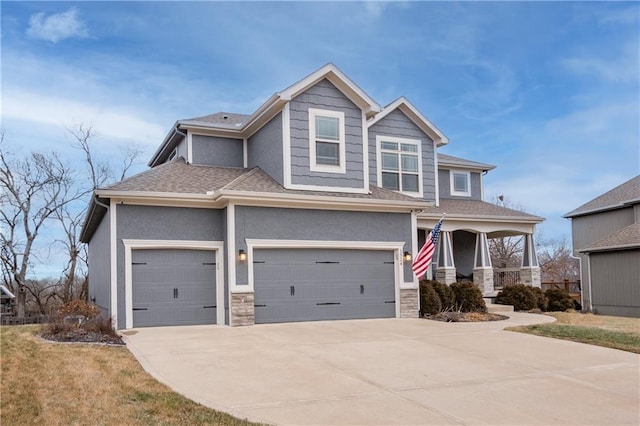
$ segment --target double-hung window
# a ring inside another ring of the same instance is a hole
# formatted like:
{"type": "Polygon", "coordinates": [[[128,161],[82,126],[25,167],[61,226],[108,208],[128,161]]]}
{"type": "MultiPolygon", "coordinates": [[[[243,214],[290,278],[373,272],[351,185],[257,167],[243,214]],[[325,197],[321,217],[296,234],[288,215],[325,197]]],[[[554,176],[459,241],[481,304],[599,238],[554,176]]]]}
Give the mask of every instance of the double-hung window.
{"type": "Polygon", "coordinates": [[[422,195],[422,178],[421,145],[419,140],[405,139],[381,136],[377,136],[379,168],[378,179],[382,187],[406,193],[409,195],[422,195]]]}
{"type": "Polygon", "coordinates": [[[310,171],[315,171],[339,173],[345,173],[345,122],[344,113],[339,111],[322,110],[311,108],[309,110],[310,171]]]}
{"type": "Polygon", "coordinates": [[[451,195],[456,196],[464,196],[468,197],[471,195],[470,190],[470,172],[464,171],[450,170],[450,181],[451,195]]]}

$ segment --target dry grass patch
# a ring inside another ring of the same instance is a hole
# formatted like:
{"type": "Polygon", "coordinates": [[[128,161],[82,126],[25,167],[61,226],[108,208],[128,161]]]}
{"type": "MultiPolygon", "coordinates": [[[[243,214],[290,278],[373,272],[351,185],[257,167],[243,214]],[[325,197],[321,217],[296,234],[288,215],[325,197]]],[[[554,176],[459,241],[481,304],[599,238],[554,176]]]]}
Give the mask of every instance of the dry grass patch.
{"type": "Polygon", "coordinates": [[[556,312],[546,314],[558,319],[555,323],[506,328],[508,330],[573,341],[617,349],[640,354],[640,319],[633,318],[606,316],[573,312],[556,312]]]}
{"type": "Polygon", "coordinates": [[[146,424],[152,425],[167,424],[192,425],[196,424],[247,425],[253,424],[198,404],[172,391],[148,375],[125,347],[49,343],[37,337],[41,326],[2,327],[0,332],[1,366],[0,395],[1,424],[100,425],[146,424]]]}

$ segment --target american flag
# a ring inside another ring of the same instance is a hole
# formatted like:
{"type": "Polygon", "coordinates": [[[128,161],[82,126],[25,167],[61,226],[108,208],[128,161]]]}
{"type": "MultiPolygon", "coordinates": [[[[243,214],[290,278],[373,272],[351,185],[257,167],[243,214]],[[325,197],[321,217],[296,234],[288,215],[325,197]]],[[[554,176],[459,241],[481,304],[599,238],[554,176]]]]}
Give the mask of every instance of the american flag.
{"type": "Polygon", "coordinates": [[[412,269],[419,280],[424,277],[429,266],[431,264],[437,243],[441,227],[444,217],[443,217],[437,223],[432,231],[427,236],[425,243],[412,263],[412,269]]]}

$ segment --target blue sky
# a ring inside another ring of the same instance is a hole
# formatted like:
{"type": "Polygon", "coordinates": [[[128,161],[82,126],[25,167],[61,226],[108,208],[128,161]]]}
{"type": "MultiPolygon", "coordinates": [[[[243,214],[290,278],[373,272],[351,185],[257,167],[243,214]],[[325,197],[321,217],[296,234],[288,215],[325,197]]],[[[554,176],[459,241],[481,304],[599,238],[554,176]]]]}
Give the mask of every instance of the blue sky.
{"type": "Polygon", "coordinates": [[[92,123],[98,134],[96,141],[99,154],[115,159],[119,146],[137,142],[147,147],[145,162],[176,120],[221,111],[251,113],[271,95],[332,61],[382,106],[403,95],[448,136],[451,142],[440,152],[499,166],[485,177],[485,198],[503,194],[509,202],[548,219],[540,228],[544,238],[570,236],[570,224],[561,215],[640,173],[640,5],[636,2],[256,2],[2,2],[2,128],[11,151],[57,150],[72,162],[77,158],[65,128],[78,123],[92,123]]]}

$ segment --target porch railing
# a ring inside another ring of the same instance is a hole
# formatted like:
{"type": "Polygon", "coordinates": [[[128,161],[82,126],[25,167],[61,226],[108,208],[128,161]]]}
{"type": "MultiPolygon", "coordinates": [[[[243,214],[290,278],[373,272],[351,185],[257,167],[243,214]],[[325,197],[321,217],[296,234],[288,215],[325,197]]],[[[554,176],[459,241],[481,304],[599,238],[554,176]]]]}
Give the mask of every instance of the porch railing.
{"type": "Polygon", "coordinates": [[[514,285],[520,283],[520,268],[493,268],[493,274],[494,290],[502,290],[505,286],[514,285]]]}

